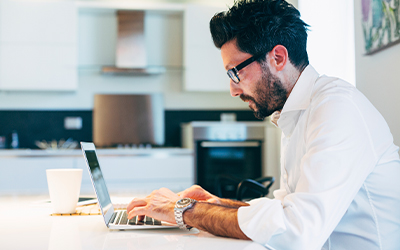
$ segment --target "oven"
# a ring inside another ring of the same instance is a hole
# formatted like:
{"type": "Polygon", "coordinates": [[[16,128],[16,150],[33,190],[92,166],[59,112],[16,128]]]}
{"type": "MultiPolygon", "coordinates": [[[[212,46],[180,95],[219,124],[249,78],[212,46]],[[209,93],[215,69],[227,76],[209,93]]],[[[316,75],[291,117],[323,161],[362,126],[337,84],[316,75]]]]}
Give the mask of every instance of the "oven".
{"type": "Polygon", "coordinates": [[[214,194],[226,198],[236,198],[236,186],[240,180],[248,178],[254,179],[263,176],[263,162],[265,149],[264,145],[265,139],[265,122],[193,122],[182,125],[182,143],[185,148],[193,148],[194,152],[194,168],[195,178],[194,182],[214,194]]]}

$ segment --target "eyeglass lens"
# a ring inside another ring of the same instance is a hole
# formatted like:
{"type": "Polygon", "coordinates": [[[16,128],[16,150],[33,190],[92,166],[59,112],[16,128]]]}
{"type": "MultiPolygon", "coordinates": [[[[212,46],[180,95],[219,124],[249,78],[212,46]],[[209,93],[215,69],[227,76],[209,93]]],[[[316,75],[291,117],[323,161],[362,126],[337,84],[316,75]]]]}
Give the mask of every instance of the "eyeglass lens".
{"type": "Polygon", "coordinates": [[[227,71],[228,76],[236,83],[238,83],[240,82],[240,78],[238,76],[238,72],[242,69],[256,60],[261,56],[253,56],[238,65],[235,67],[227,71]]]}
{"type": "Polygon", "coordinates": [[[233,70],[234,69],[231,69],[227,71],[228,76],[236,83],[239,83],[240,81],[240,79],[239,78],[233,70]]]}

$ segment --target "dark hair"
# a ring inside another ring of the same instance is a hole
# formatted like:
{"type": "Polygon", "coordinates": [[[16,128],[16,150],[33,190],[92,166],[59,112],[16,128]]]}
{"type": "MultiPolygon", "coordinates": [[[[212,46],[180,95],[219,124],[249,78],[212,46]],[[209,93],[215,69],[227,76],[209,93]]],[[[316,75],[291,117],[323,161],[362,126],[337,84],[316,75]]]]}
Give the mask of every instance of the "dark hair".
{"type": "MultiPolygon", "coordinates": [[[[214,15],[210,22],[210,29],[214,43],[217,48],[221,48],[226,42],[236,39],[239,50],[254,55],[264,55],[270,51],[277,45],[284,45],[288,51],[289,60],[297,69],[301,70],[309,64],[306,46],[308,25],[300,19],[300,12],[292,5],[283,0],[239,0],[227,11],[221,12],[214,15]]],[[[262,62],[266,57],[262,57],[257,61],[262,62]]]]}

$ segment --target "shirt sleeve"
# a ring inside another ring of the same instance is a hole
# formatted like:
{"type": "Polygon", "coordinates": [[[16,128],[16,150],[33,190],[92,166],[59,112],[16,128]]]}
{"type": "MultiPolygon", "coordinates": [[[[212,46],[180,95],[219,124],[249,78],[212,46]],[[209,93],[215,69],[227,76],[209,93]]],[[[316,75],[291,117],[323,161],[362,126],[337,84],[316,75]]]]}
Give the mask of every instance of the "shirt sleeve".
{"type": "MultiPolygon", "coordinates": [[[[326,97],[311,107],[304,136],[305,151],[298,166],[287,166],[299,168],[300,176],[295,183],[287,183],[296,187],[294,191],[285,195],[284,190],[278,192],[278,199],[261,198],[250,202],[250,206],[238,208],[238,220],[241,230],[252,240],[262,244],[267,244],[277,249],[320,249],[338,224],[367,177],[376,164],[377,159],[368,128],[360,111],[351,98],[334,96],[326,97]]],[[[289,155],[284,157],[293,157],[289,155]]]]}
{"type": "Polygon", "coordinates": [[[281,177],[280,180],[280,189],[274,191],[273,194],[274,198],[281,201],[282,203],[284,198],[287,194],[287,192],[285,188],[284,187],[284,183],[282,179],[284,177],[281,177]]]}

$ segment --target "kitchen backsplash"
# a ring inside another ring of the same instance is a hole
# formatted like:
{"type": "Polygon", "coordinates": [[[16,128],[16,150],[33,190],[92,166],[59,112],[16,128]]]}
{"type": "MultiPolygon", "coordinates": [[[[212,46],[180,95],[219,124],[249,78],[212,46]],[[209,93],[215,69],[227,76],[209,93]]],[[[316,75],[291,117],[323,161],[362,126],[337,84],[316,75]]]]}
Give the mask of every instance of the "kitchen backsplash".
{"type": "MultiPolygon", "coordinates": [[[[7,140],[6,145],[11,144],[11,135],[14,130],[18,134],[19,148],[39,148],[35,145],[35,141],[47,140],[46,141],[66,139],[71,138],[77,141],[92,141],[92,110],[68,110],[44,111],[22,110],[0,110],[0,136],[4,136],[7,140]],[[73,117],[78,124],[72,124],[72,127],[77,126],[82,129],[65,129],[64,124],[66,117],[73,117]]],[[[237,121],[257,121],[252,111],[236,110],[165,110],[165,146],[170,147],[181,147],[180,124],[192,121],[219,121],[221,113],[235,113],[237,121]]]]}
{"type": "Polygon", "coordinates": [[[19,148],[38,148],[35,144],[35,140],[47,140],[45,141],[58,140],[72,138],[75,140],[90,141],[92,140],[92,110],[84,111],[47,111],[17,110],[8,110],[6,111],[0,111],[0,136],[6,136],[8,146],[10,143],[10,135],[13,131],[17,131],[19,142],[19,148]],[[77,130],[66,130],[64,127],[64,121],[65,117],[81,117],[82,123],[81,129],[77,130]]]}

